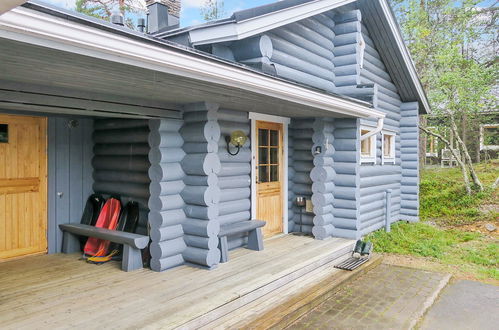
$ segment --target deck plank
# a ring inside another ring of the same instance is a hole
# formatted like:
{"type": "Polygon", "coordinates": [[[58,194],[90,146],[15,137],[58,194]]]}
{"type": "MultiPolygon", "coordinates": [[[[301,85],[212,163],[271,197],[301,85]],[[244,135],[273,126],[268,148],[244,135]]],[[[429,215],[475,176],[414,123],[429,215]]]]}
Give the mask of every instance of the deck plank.
{"type": "Polygon", "coordinates": [[[132,327],[158,327],[171,328],[195,322],[202,318],[213,319],[226,312],[219,307],[231,304],[237,306],[250,302],[253,296],[260,295],[273,288],[268,284],[294,280],[302,269],[314,269],[334,251],[351,245],[353,241],[338,239],[320,241],[305,237],[287,235],[265,241],[265,250],[258,252],[240,248],[230,252],[230,261],[211,271],[186,266],[182,266],[162,273],[157,273],[146,269],[127,273],[120,270],[119,263],[114,262],[99,266],[87,264],[81,260],[77,254],[36,256],[0,263],[0,323],[3,328],[9,329],[45,326],[55,329],[60,328],[94,326],[115,328],[132,327]]]}

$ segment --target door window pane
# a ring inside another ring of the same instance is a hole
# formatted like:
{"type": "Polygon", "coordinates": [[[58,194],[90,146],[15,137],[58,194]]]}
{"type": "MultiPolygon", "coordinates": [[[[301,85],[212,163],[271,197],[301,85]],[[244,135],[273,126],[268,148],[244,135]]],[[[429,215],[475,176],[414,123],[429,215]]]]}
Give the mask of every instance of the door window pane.
{"type": "Polygon", "coordinates": [[[278,156],[278,148],[271,148],[270,151],[270,163],[273,164],[277,164],[279,163],[278,156]]]}
{"type": "Polygon", "coordinates": [[[278,142],[279,132],[275,130],[270,130],[270,145],[273,146],[278,146],[278,142]]]}
{"type": "Polygon", "coordinates": [[[0,124],[0,143],[8,143],[8,124],[0,124]]]}
{"type": "Polygon", "coordinates": [[[270,181],[272,182],[279,181],[279,173],[278,175],[279,170],[279,166],[277,165],[271,165],[270,168],[270,181]]]}
{"type": "Polygon", "coordinates": [[[269,181],[269,177],[268,173],[269,167],[267,166],[259,166],[259,176],[258,181],[262,183],[267,182],[269,181]]]}
{"type": "Polygon", "coordinates": [[[258,154],[259,165],[264,164],[268,164],[268,148],[264,147],[259,147],[259,156],[258,154]]]}
{"type": "Polygon", "coordinates": [[[268,146],[268,130],[264,129],[259,129],[259,136],[258,134],[259,144],[261,146],[268,146]]]}

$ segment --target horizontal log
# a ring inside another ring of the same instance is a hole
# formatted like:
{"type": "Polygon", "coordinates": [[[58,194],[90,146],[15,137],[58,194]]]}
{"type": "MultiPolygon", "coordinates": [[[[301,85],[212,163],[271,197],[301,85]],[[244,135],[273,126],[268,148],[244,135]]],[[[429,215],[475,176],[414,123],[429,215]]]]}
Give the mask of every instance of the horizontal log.
{"type": "Polygon", "coordinates": [[[173,195],[169,196],[151,196],[149,199],[148,205],[151,210],[158,211],[162,211],[173,210],[183,208],[184,204],[184,201],[180,195],[173,195]]]}
{"type": "Polygon", "coordinates": [[[185,155],[185,151],[181,148],[152,148],[148,154],[149,161],[154,164],[155,163],[170,163],[181,162],[185,155]]]}
{"type": "Polygon", "coordinates": [[[175,181],[183,179],[185,175],[184,171],[179,163],[160,163],[151,165],[148,171],[149,176],[152,181],[160,182],[161,181],[175,181]]]}
{"type": "Polygon", "coordinates": [[[204,154],[187,154],[181,163],[183,169],[186,174],[193,175],[207,175],[211,173],[219,173],[221,169],[221,164],[218,155],[215,153],[206,153],[204,154]]]}
{"type": "Polygon", "coordinates": [[[107,170],[130,171],[142,171],[147,172],[150,166],[147,156],[136,156],[132,157],[122,156],[94,156],[92,160],[92,165],[94,169],[99,170],[107,170]]]}
{"type": "Polygon", "coordinates": [[[185,261],[203,266],[212,267],[218,264],[220,260],[220,249],[211,249],[209,250],[192,247],[187,247],[182,255],[185,261]]]}
{"type": "Polygon", "coordinates": [[[148,127],[148,120],[136,119],[122,119],[117,118],[113,119],[98,119],[94,120],[93,126],[94,130],[111,130],[116,129],[137,128],[148,127]]]}
{"type": "Polygon", "coordinates": [[[148,199],[150,195],[149,189],[149,185],[145,184],[141,184],[121,182],[99,181],[93,183],[93,188],[94,192],[99,193],[114,194],[132,197],[135,198],[148,199]]]}
{"type": "Polygon", "coordinates": [[[191,218],[207,220],[216,219],[219,215],[219,204],[215,205],[208,206],[204,206],[188,204],[184,206],[184,211],[187,217],[191,218]]]}
{"type": "Polygon", "coordinates": [[[218,180],[218,185],[222,190],[226,189],[241,188],[249,187],[251,184],[251,177],[248,175],[242,175],[238,176],[234,176],[220,177],[218,180]]]}
{"type": "Polygon", "coordinates": [[[240,200],[235,200],[227,202],[223,202],[219,203],[219,215],[221,216],[250,210],[251,208],[251,203],[249,199],[242,199],[240,200]]]}
{"type": "Polygon", "coordinates": [[[215,186],[185,186],[181,194],[182,197],[186,204],[191,204],[205,206],[209,206],[217,204],[220,200],[221,193],[219,188],[215,186]]]}
{"type": "Polygon", "coordinates": [[[197,236],[208,237],[217,236],[220,230],[220,224],[218,220],[203,220],[187,218],[182,223],[184,233],[197,236]]]}
{"type": "Polygon", "coordinates": [[[162,196],[179,194],[184,188],[185,186],[184,182],[182,180],[179,180],[175,181],[167,181],[169,182],[164,181],[160,182],[156,181],[152,181],[149,185],[150,194],[153,196],[158,196],[162,195],[162,196]]]}
{"type": "Polygon", "coordinates": [[[120,182],[125,181],[129,183],[145,184],[149,184],[150,180],[149,175],[145,172],[116,171],[114,170],[94,170],[92,176],[95,182],[102,181],[120,182]]]}
{"type": "Polygon", "coordinates": [[[192,235],[184,235],[184,239],[187,246],[210,250],[212,249],[216,249],[218,246],[218,238],[217,236],[207,237],[203,237],[192,235]]]}
{"type": "Polygon", "coordinates": [[[218,142],[214,141],[210,141],[206,142],[190,142],[184,143],[182,147],[185,152],[189,154],[194,153],[217,153],[219,150],[219,146],[218,142]]]}
{"type": "Polygon", "coordinates": [[[109,144],[116,143],[120,144],[127,143],[147,143],[149,135],[149,130],[146,126],[142,128],[123,129],[117,130],[106,130],[94,131],[92,135],[93,141],[96,144],[105,143],[109,144]]]}
{"type": "Polygon", "coordinates": [[[162,211],[151,210],[148,216],[151,227],[152,228],[166,227],[173,226],[180,224],[184,221],[186,217],[184,212],[182,208],[174,209],[170,210],[162,211]]]}
{"type": "Polygon", "coordinates": [[[149,152],[150,148],[147,143],[135,143],[121,144],[115,143],[117,144],[95,144],[93,149],[94,155],[103,156],[147,156],[149,152]]]}
{"type": "Polygon", "coordinates": [[[182,238],[184,235],[181,223],[177,225],[165,227],[160,227],[152,226],[150,230],[150,236],[152,241],[157,242],[176,239],[178,238],[182,238]]]}
{"type": "Polygon", "coordinates": [[[186,245],[182,236],[172,240],[168,240],[159,242],[155,241],[151,242],[149,248],[152,258],[156,259],[160,259],[169,257],[180,254],[186,249],[186,245]]]}
{"type": "Polygon", "coordinates": [[[183,264],[184,260],[181,254],[179,254],[174,256],[166,258],[160,259],[158,259],[152,258],[150,262],[151,269],[154,271],[161,272],[178,266],[183,264]]]}

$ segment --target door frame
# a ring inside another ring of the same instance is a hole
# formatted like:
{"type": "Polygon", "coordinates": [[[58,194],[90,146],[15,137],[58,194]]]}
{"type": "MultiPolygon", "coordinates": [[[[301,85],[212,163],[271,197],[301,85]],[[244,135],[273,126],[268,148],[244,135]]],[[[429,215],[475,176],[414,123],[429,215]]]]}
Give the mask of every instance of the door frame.
{"type": "Polygon", "coordinates": [[[283,204],[283,234],[288,234],[289,230],[288,229],[288,126],[290,122],[290,118],[264,114],[258,113],[250,112],[248,117],[251,121],[251,135],[250,133],[251,141],[251,213],[252,219],[256,219],[256,169],[256,154],[257,148],[255,148],[257,143],[256,126],[256,121],[261,121],[279,123],[283,125],[283,178],[282,188],[283,204]]]}

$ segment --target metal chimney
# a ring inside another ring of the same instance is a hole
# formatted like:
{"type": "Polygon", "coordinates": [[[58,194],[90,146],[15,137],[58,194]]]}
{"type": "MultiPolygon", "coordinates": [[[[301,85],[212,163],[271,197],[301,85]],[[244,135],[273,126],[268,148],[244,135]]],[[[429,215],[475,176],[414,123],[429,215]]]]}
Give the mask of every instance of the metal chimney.
{"type": "Polygon", "coordinates": [[[167,6],[159,2],[155,2],[147,6],[148,10],[147,33],[153,34],[164,31],[173,29],[179,27],[179,18],[170,14],[168,6],[167,6]]]}

